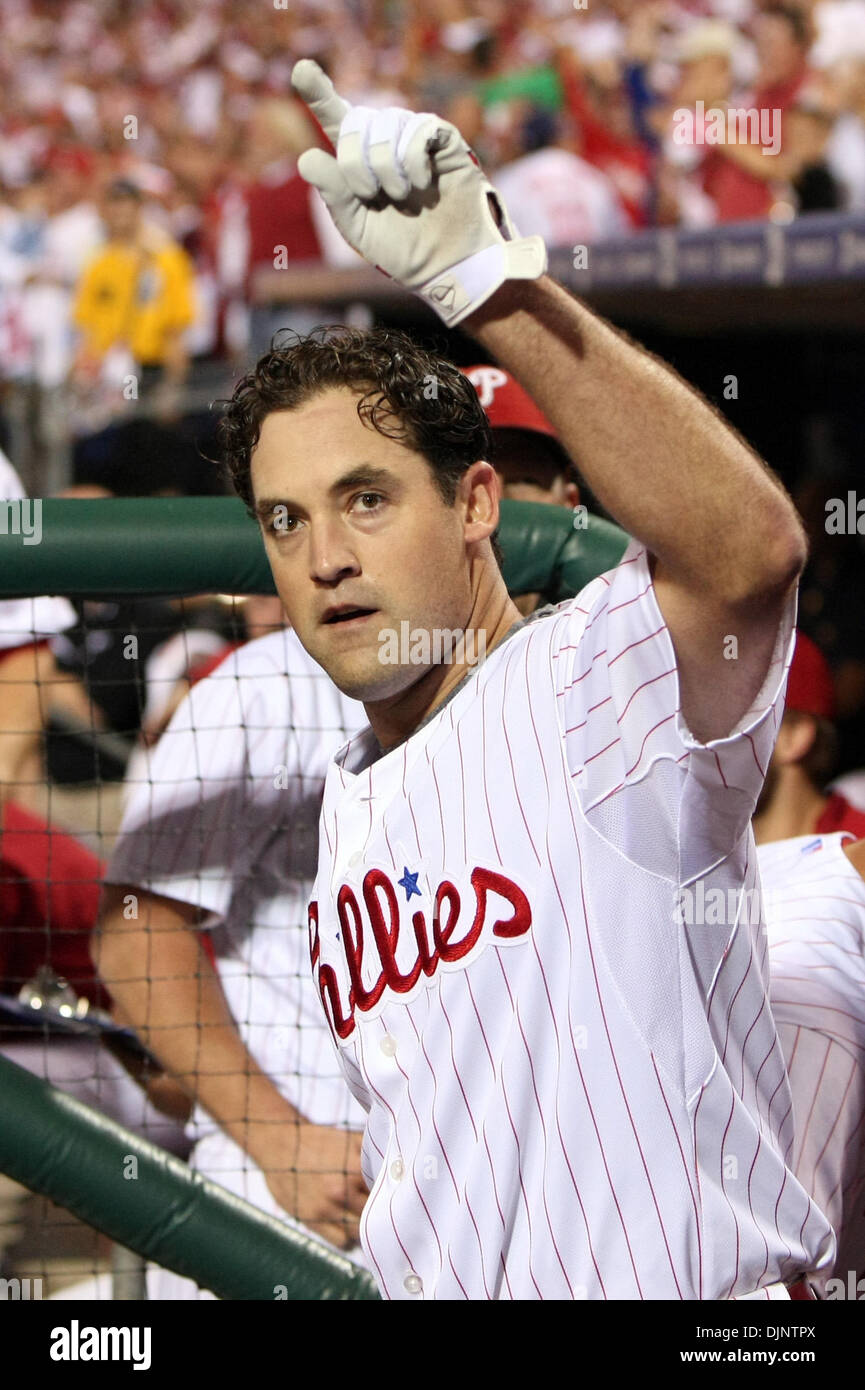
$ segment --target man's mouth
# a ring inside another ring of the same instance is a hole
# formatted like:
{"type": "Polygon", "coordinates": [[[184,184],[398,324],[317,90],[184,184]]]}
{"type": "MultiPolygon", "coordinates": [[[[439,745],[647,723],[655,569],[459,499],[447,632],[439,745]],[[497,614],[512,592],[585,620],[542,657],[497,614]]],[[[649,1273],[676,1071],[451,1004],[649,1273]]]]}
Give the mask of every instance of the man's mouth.
{"type": "Polygon", "coordinates": [[[345,626],[359,623],[373,615],[377,610],[373,608],[368,608],[349,605],[341,605],[326,610],[321,620],[322,625],[339,626],[345,626]]]}

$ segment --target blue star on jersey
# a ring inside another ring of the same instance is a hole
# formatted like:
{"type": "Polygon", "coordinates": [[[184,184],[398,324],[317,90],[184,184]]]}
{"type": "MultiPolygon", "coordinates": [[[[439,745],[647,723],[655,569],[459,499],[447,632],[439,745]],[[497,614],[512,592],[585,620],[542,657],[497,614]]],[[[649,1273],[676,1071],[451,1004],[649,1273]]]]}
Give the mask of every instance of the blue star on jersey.
{"type": "Polygon", "coordinates": [[[419,876],[419,871],[415,873],[410,873],[405,865],[404,868],[404,876],[397,882],[406,890],[406,901],[408,902],[414,893],[418,896],[422,896],[421,891],[417,885],[417,880],[419,876]]]}

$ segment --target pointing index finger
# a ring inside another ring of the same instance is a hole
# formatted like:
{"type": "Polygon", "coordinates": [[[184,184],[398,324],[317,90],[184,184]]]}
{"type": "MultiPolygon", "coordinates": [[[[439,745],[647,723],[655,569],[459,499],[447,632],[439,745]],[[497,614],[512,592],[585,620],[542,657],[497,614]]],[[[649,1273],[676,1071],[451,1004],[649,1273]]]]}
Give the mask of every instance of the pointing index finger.
{"type": "Polygon", "coordinates": [[[313,59],[301,59],[294,66],[290,83],[297,94],[312,111],[330,140],[335,146],[343,118],[351,107],[336,92],[330,79],[313,59]]]}

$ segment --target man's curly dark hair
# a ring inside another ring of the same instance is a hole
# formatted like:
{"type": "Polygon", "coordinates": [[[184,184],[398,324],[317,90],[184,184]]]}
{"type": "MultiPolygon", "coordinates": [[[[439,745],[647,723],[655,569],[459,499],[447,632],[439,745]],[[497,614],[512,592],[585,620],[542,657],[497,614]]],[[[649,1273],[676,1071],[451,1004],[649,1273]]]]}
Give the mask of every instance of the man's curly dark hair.
{"type": "Polygon", "coordinates": [[[239,382],[218,423],[219,451],[237,493],[254,516],[250,461],[265,417],[273,412],[296,408],[330,387],[346,386],[358,393],[357,415],[381,434],[406,444],[427,460],[442,498],[448,506],[454,503],[460,478],[476,460],[490,460],[492,448],[491,428],[473,385],[451,362],[418,346],[406,333],[389,328],[362,330],[340,325],[315,328],[308,336],[285,330],[275,336],[270,349],[239,382]]]}

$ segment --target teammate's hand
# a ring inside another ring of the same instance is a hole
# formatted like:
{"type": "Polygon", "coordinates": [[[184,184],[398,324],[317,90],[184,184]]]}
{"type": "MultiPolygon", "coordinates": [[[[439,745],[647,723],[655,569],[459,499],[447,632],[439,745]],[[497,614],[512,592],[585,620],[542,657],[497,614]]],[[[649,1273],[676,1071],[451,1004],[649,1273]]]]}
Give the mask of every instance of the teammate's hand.
{"type": "Polygon", "coordinates": [[[482,305],[508,279],[537,279],[547,268],[547,253],[542,237],[520,238],[501,199],[456,127],[438,116],[395,107],[376,109],[349,105],[336,92],[330,79],[312,59],[302,59],[293,67],[292,87],[310,108],[336,149],[336,158],[317,147],[302,153],[297,164],[302,177],[319,189],[342,236],[366,260],[427,301],[447,324],[456,325],[482,305]]]}
{"type": "Polygon", "coordinates": [[[338,1248],[350,1248],[358,1243],[359,1220],[369,1195],[360,1170],[361,1136],[357,1133],[307,1123],[294,1126],[287,1132],[280,1127],[279,1157],[272,1164],[262,1163],[271,1194],[284,1211],[338,1248]]]}

